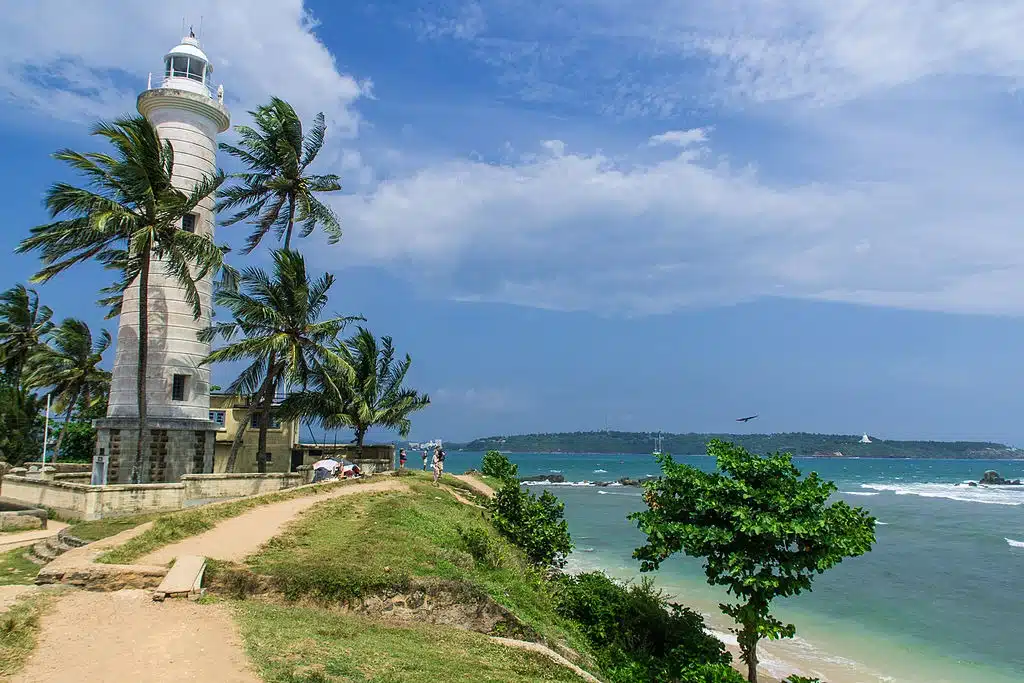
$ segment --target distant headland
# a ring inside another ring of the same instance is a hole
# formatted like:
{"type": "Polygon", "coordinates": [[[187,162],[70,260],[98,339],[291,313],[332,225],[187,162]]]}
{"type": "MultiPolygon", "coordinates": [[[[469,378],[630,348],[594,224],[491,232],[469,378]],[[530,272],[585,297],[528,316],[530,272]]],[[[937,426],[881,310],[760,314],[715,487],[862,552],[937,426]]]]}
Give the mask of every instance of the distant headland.
{"type": "MultiPolygon", "coordinates": [[[[704,453],[707,441],[717,438],[736,443],[753,452],[762,453],[781,451],[800,456],[835,457],[984,459],[1005,459],[1024,458],[1024,452],[1000,443],[964,441],[905,441],[880,439],[872,434],[866,443],[860,435],[832,435],[796,432],[772,434],[710,434],[706,433],[662,434],[661,449],[665,452],[681,455],[704,453]]],[[[505,452],[540,453],[651,454],[655,444],[652,433],[608,431],[595,431],[495,436],[477,439],[466,443],[447,443],[449,450],[480,452],[494,449],[505,452]]]]}

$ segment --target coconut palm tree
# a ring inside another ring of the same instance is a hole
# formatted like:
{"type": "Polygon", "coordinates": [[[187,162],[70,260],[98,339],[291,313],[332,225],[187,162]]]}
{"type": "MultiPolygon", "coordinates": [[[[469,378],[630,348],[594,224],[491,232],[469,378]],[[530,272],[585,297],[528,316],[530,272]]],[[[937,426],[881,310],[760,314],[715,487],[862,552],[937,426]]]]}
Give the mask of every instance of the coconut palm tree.
{"type": "Polygon", "coordinates": [[[49,344],[44,344],[29,361],[26,383],[30,388],[49,388],[49,394],[56,399],[55,410],[64,412],[63,423],[55,448],[55,458],[59,454],[72,411],[78,406],[87,409],[102,401],[109,391],[111,373],[99,367],[105,353],[112,343],[111,335],[104,329],[95,340],[87,323],[79,319],[67,318],[49,334],[49,344]]]}
{"type": "Polygon", "coordinates": [[[24,366],[40,346],[44,337],[53,328],[51,308],[41,305],[36,291],[19,284],[0,294],[0,361],[12,385],[20,388],[24,366]]]}
{"type": "Polygon", "coordinates": [[[326,372],[332,377],[352,377],[351,369],[332,346],[337,337],[348,323],[363,318],[338,316],[321,319],[334,278],[330,273],[313,280],[309,278],[304,259],[298,252],[282,249],[273,252],[274,272],[272,277],[256,267],[241,271],[237,288],[219,288],[215,296],[215,302],[231,311],[234,321],[216,323],[202,333],[201,338],[207,341],[220,337],[229,343],[210,354],[204,362],[209,363],[246,360],[250,363],[227,389],[235,395],[249,397],[260,417],[257,457],[258,472],[266,471],[266,444],[270,413],[277,388],[285,380],[305,388],[314,372],[326,372]]]}
{"type": "Polygon", "coordinates": [[[241,139],[237,146],[225,143],[219,144],[222,150],[235,157],[248,167],[245,172],[231,175],[241,183],[225,188],[220,194],[216,210],[237,209],[235,213],[223,221],[225,226],[252,219],[255,226],[242,253],[247,254],[257,247],[267,233],[272,230],[288,250],[296,221],[301,224],[301,237],[309,236],[319,223],[327,234],[330,243],[336,243],[341,238],[341,229],[336,214],[314,194],[341,190],[339,176],[307,174],[308,169],[324,145],[326,130],[324,113],[317,114],[312,128],[304,137],[302,124],[292,105],[274,96],[270,102],[250,112],[257,127],[239,126],[235,128],[241,139]]]}
{"type": "Polygon", "coordinates": [[[350,382],[344,377],[330,375],[330,368],[319,370],[309,383],[310,388],[289,397],[282,408],[284,417],[304,416],[317,422],[326,430],[349,428],[353,430],[358,451],[361,455],[366,434],[371,427],[378,426],[397,430],[402,438],[408,437],[411,426],[410,415],[430,405],[429,396],[403,386],[411,361],[409,354],[398,362],[391,337],[383,337],[379,340],[366,328],[360,327],[355,335],[337,347],[337,354],[354,373],[350,382]]]}
{"type": "Polygon", "coordinates": [[[55,183],[46,194],[46,205],[54,222],[32,228],[31,235],[18,246],[17,252],[39,251],[43,267],[32,280],[43,283],[79,263],[94,261],[119,272],[119,283],[104,291],[118,295],[131,286],[139,288],[137,395],[139,414],[137,448],[130,479],[138,484],[143,454],[148,446],[146,391],[149,327],[149,285],[151,268],[162,269],[180,285],[196,319],[201,316],[201,302],[195,283],[220,269],[224,255],[209,236],[180,229],[182,219],[219,188],[224,179],[223,173],[201,178],[188,193],[173,186],[174,151],[169,141],[161,141],[154,126],[145,117],[124,117],[110,123],[100,122],[91,133],[106,139],[114,147],[114,155],[61,150],[54,156],[85,176],[88,186],[81,188],[62,182],[55,183]]]}

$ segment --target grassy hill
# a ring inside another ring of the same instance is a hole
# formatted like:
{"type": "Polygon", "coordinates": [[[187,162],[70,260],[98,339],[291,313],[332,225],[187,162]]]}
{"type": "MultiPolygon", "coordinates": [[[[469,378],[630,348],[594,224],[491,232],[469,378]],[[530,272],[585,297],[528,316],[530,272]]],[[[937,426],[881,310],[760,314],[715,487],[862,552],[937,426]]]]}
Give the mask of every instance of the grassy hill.
{"type": "MultiPolygon", "coordinates": [[[[705,433],[663,434],[663,450],[678,455],[703,454],[707,441],[717,438],[736,443],[755,453],[783,451],[799,456],[830,455],[841,452],[843,456],[890,458],[950,458],[991,459],[1020,457],[1019,452],[1001,443],[960,441],[953,442],[884,440],[872,437],[872,443],[862,445],[860,435],[830,435],[797,432],[773,434],[711,434],[705,433]]],[[[654,436],[649,433],[606,431],[593,432],[550,433],[486,437],[463,444],[448,444],[450,449],[478,452],[494,449],[505,452],[650,454],[654,446],[654,436]]]]}

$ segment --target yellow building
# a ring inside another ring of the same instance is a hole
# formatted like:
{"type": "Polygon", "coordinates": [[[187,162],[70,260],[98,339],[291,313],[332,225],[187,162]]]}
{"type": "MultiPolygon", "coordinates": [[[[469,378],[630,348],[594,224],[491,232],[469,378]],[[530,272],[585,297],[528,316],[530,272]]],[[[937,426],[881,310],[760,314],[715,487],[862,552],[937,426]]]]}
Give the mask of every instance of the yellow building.
{"type": "MultiPolygon", "coordinates": [[[[214,473],[221,473],[225,471],[234,438],[241,420],[247,420],[248,424],[243,434],[234,469],[236,473],[257,473],[257,449],[260,414],[254,413],[250,414],[247,399],[215,392],[210,398],[209,419],[219,427],[216,436],[214,456],[214,473]]],[[[289,472],[304,464],[302,451],[295,448],[298,444],[300,423],[299,419],[283,422],[275,417],[272,410],[267,436],[267,472],[289,472]]]]}
{"type": "MultiPolygon", "coordinates": [[[[299,442],[300,419],[285,421],[276,418],[272,409],[267,436],[267,472],[295,472],[299,466],[311,464],[325,457],[343,458],[355,462],[368,474],[394,469],[394,448],[393,444],[365,445],[361,456],[353,444],[308,444],[299,442]]],[[[234,469],[234,473],[254,473],[258,471],[257,458],[259,414],[250,414],[247,400],[223,393],[212,393],[210,399],[209,420],[217,424],[214,458],[214,473],[224,473],[238,426],[241,420],[247,420],[247,426],[243,434],[234,469]]]]}

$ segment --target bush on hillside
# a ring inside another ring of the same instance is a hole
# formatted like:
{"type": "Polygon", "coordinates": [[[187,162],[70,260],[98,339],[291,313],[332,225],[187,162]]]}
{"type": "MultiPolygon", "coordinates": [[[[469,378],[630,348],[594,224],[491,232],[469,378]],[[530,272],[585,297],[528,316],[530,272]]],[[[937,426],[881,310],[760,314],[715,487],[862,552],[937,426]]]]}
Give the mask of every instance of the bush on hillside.
{"type": "Polygon", "coordinates": [[[522,488],[517,480],[508,478],[488,503],[492,516],[492,523],[498,531],[525,552],[531,564],[543,568],[563,568],[573,546],[564,515],[564,504],[548,491],[538,497],[522,488]]]}
{"type": "Polygon", "coordinates": [[[490,450],[485,453],[482,462],[482,473],[486,476],[497,478],[503,481],[511,479],[516,479],[518,475],[518,467],[505,456],[496,450],[490,450]]]}
{"type": "Polygon", "coordinates": [[[744,680],[730,666],[731,658],[720,641],[705,630],[702,616],[688,608],[672,603],[646,578],[637,584],[620,584],[599,571],[561,577],[557,583],[556,602],[559,614],[576,622],[597,653],[602,669],[611,680],[617,683],[672,680],[687,683],[731,683],[744,680]]]}
{"type": "Polygon", "coordinates": [[[812,678],[804,677],[799,675],[793,674],[784,680],[783,683],[823,683],[817,678],[812,678]]]}

